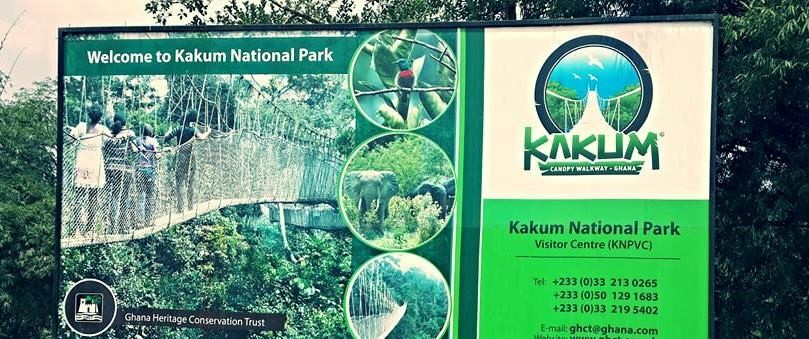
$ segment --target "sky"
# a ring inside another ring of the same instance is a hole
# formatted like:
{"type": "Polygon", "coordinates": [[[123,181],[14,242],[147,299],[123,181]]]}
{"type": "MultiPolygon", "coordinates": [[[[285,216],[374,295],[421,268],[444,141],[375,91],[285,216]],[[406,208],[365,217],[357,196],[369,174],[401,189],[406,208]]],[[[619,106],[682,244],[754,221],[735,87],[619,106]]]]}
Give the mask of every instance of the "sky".
{"type": "Polygon", "coordinates": [[[598,88],[598,94],[603,98],[607,99],[622,91],[628,86],[639,86],[640,81],[636,70],[627,58],[611,49],[598,46],[592,46],[578,49],[568,54],[556,65],[551,74],[550,80],[559,82],[563,85],[576,91],[579,99],[584,99],[587,95],[588,88],[598,88]]]}
{"type": "Polygon", "coordinates": [[[156,23],[144,9],[147,0],[0,0],[0,38],[19,15],[23,13],[0,53],[0,69],[8,74],[17,55],[22,52],[11,74],[12,87],[7,89],[8,94],[14,93],[23,87],[29,87],[33,82],[49,77],[55,78],[57,67],[57,31],[59,27],[106,26],[135,26],[152,25],[156,23]]]}

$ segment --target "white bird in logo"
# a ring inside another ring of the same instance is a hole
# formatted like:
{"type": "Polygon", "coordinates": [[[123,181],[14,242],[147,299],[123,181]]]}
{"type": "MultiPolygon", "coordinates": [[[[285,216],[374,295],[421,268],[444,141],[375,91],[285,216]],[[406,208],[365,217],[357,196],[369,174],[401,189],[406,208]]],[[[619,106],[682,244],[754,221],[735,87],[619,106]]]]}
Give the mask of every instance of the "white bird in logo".
{"type": "Polygon", "coordinates": [[[601,61],[597,58],[589,54],[587,55],[588,61],[588,66],[595,66],[603,70],[605,68],[604,67],[601,61]]]}
{"type": "Polygon", "coordinates": [[[593,80],[598,81],[598,78],[593,75],[589,73],[586,75],[588,75],[590,80],[593,80]]]}
{"type": "Polygon", "coordinates": [[[574,73],[571,73],[574,79],[581,79],[581,78],[578,74],[574,73]]]}

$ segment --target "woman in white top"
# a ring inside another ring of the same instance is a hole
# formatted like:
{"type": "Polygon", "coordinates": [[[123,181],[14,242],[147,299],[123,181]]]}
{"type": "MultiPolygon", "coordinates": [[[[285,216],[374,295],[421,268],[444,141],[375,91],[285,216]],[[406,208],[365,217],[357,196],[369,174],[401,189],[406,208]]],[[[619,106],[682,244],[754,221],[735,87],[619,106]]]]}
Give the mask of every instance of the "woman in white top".
{"type": "MultiPolygon", "coordinates": [[[[80,123],[71,131],[70,135],[78,140],[79,145],[76,153],[75,166],[74,188],[77,196],[76,205],[73,211],[73,219],[76,225],[82,225],[81,217],[86,207],[88,214],[85,231],[91,229],[95,224],[98,211],[101,207],[99,200],[99,193],[106,183],[103,153],[102,149],[105,140],[111,131],[101,124],[102,110],[100,106],[94,105],[88,110],[88,117],[89,121],[80,123]]],[[[77,231],[73,229],[71,233],[77,231]]]]}

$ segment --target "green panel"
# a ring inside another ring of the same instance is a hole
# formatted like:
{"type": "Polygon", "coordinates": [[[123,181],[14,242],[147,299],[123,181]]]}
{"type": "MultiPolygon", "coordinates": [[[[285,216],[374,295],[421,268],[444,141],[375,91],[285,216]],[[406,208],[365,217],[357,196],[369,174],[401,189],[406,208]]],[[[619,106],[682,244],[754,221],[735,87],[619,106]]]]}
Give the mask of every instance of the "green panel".
{"type": "MultiPolygon", "coordinates": [[[[452,293],[453,299],[452,310],[460,310],[460,298],[459,297],[461,289],[460,283],[462,238],[463,228],[457,225],[463,225],[464,185],[464,155],[466,150],[462,141],[457,146],[457,155],[456,164],[457,168],[456,175],[456,225],[454,239],[453,259],[454,265],[452,275],[452,293]]],[[[455,101],[458,103],[458,140],[465,141],[465,106],[466,96],[465,92],[466,74],[464,67],[460,67],[458,93],[455,101]]],[[[459,32],[458,55],[463,56],[463,61],[466,62],[466,30],[462,29],[459,32]]],[[[452,314],[450,331],[447,333],[454,338],[457,337],[459,318],[459,312],[455,311],[452,314]]]]}
{"type": "Polygon", "coordinates": [[[463,138],[461,142],[463,149],[463,181],[461,182],[463,193],[462,209],[463,213],[459,225],[460,249],[460,262],[456,263],[459,278],[456,282],[460,287],[459,293],[454,296],[458,301],[458,306],[455,310],[458,324],[452,336],[456,338],[476,338],[478,304],[477,300],[480,229],[481,189],[483,106],[484,31],[480,28],[470,28],[465,30],[464,39],[463,93],[463,138]]]}
{"type": "Polygon", "coordinates": [[[103,40],[66,40],[65,45],[65,75],[134,75],[157,74],[345,74],[354,52],[363,40],[359,37],[308,37],[304,38],[270,37],[266,38],[197,38],[175,39],[125,39],[103,40]],[[108,58],[108,63],[102,62],[102,58],[108,58]],[[167,57],[158,57],[158,53],[167,57]]]}
{"type": "Polygon", "coordinates": [[[479,333],[481,338],[567,338],[571,336],[594,337],[699,339],[708,337],[708,321],[709,225],[709,201],[700,200],[487,200],[483,204],[483,219],[479,333]],[[571,224],[595,224],[590,234],[584,234],[584,227],[576,229],[571,224]],[[644,227],[646,222],[666,227],[644,227]],[[613,228],[605,225],[630,225],[613,228]],[[621,243],[631,248],[620,248],[621,243]],[[586,245],[591,248],[573,248],[586,245]]]}

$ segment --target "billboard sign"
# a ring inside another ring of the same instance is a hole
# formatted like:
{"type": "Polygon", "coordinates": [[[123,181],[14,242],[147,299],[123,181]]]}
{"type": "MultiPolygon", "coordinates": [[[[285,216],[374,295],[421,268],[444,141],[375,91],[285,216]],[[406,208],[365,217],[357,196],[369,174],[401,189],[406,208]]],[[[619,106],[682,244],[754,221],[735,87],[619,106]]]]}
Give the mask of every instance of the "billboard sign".
{"type": "Polygon", "coordinates": [[[707,338],[711,337],[713,144],[716,60],[716,16],[429,24],[72,28],[60,30],[57,241],[56,332],[59,336],[170,337],[277,336],[295,338],[707,338]]]}

